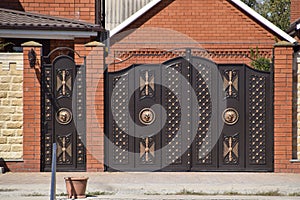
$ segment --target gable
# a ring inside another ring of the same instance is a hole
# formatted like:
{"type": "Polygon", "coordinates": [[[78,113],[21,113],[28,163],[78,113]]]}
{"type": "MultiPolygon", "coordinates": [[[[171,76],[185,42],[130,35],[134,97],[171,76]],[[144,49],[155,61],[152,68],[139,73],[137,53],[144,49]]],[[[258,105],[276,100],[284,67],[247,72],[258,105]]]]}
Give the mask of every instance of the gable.
{"type": "Polygon", "coordinates": [[[127,26],[124,30],[128,30],[137,28],[156,27],[179,32],[188,36],[202,44],[217,44],[239,46],[244,45],[248,47],[259,46],[269,46],[274,44],[276,38],[281,39],[289,39],[293,41],[289,36],[269,22],[264,24],[265,21],[256,18],[248,12],[248,13],[231,0],[203,0],[199,1],[189,0],[166,0],[158,3],[157,5],[137,19],[131,24],[127,26]]]}

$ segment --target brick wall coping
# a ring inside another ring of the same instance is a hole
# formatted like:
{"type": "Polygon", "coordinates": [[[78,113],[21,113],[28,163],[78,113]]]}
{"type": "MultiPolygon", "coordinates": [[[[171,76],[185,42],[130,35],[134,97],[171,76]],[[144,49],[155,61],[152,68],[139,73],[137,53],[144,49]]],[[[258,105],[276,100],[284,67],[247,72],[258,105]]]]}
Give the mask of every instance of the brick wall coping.
{"type": "Polygon", "coordinates": [[[26,42],[20,45],[23,47],[42,47],[42,44],[39,43],[34,41],[30,41],[26,42]]]}
{"type": "Polygon", "coordinates": [[[295,46],[295,44],[285,41],[280,41],[276,43],[275,42],[274,47],[290,47],[295,46]]]}
{"type": "Polygon", "coordinates": [[[97,41],[94,41],[90,42],[84,45],[86,47],[102,47],[106,46],[102,43],[97,41]]]}

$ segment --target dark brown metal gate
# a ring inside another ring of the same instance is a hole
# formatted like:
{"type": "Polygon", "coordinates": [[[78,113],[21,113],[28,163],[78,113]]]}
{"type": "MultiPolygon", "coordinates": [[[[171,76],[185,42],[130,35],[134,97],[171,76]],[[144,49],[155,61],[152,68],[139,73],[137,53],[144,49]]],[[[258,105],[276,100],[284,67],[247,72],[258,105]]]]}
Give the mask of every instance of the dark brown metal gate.
{"type": "Polygon", "coordinates": [[[261,171],[273,171],[273,157],[272,80],[270,72],[263,72],[255,70],[243,64],[226,64],[218,65],[204,58],[190,56],[174,58],[160,65],[133,65],[123,71],[106,73],[106,105],[108,105],[106,112],[106,136],[105,151],[106,166],[108,171],[118,170],[123,171],[261,171]]]}
{"type": "Polygon", "coordinates": [[[69,48],[57,48],[51,52],[46,56],[42,57],[42,76],[41,80],[42,94],[42,118],[41,155],[41,167],[42,171],[51,171],[52,153],[52,146],[55,141],[57,145],[57,171],[83,171],[86,169],[85,128],[85,63],[78,65],[74,62],[74,55],[80,56],[73,50],[69,48]]]}

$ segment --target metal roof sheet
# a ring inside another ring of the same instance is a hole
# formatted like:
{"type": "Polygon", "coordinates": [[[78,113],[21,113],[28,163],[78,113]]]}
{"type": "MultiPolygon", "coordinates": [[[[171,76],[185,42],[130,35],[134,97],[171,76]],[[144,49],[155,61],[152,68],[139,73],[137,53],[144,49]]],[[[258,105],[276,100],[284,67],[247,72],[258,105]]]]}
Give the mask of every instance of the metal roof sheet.
{"type": "Polygon", "coordinates": [[[16,29],[39,30],[44,30],[67,31],[101,31],[102,27],[99,25],[85,22],[81,21],[62,18],[44,15],[26,12],[19,11],[0,8],[0,29],[16,29]]]}

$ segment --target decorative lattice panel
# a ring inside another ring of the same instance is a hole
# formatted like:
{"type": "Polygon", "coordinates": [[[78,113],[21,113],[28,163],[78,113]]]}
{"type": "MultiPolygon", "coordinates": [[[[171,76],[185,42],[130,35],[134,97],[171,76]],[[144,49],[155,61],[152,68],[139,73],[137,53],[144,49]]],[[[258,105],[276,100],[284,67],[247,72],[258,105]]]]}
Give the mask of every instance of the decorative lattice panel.
{"type": "Polygon", "coordinates": [[[197,159],[199,163],[206,164],[211,164],[212,162],[211,152],[212,147],[210,122],[211,118],[212,110],[212,105],[209,87],[211,84],[211,70],[210,66],[200,63],[196,63],[197,74],[196,75],[196,92],[198,103],[199,115],[198,117],[199,121],[197,133],[195,140],[196,140],[196,151],[198,154],[197,159]]]}
{"type": "Polygon", "coordinates": [[[166,164],[171,163],[177,163],[175,164],[181,163],[182,147],[182,134],[179,130],[181,121],[181,109],[180,105],[181,89],[181,85],[180,81],[179,76],[182,72],[182,63],[176,63],[168,67],[175,70],[167,70],[165,74],[165,83],[167,88],[169,88],[165,90],[165,105],[167,116],[165,132],[166,137],[164,142],[167,144],[167,148],[166,152],[165,157],[166,164]]]}
{"type": "Polygon", "coordinates": [[[112,130],[113,128],[113,145],[114,143],[113,152],[113,162],[116,164],[128,164],[129,160],[129,134],[128,136],[129,129],[128,125],[129,121],[128,122],[129,115],[126,111],[126,107],[128,106],[129,97],[128,86],[128,76],[126,73],[125,75],[116,77],[114,78],[113,83],[114,94],[112,97],[112,111],[115,115],[113,121],[112,130]]]}
{"type": "Polygon", "coordinates": [[[50,134],[46,134],[45,137],[45,147],[43,148],[45,148],[44,152],[45,150],[44,154],[45,160],[45,164],[49,165],[51,164],[52,156],[52,135],[50,134]]]}
{"type": "Polygon", "coordinates": [[[78,69],[78,70],[76,78],[76,87],[77,93],[76,91],[77,115],[77,119],[79,120],[83,120],[84,118],[85,105],[84,82],[84,71],[83,66],[78,69]]]}
{"type": "Polygon", "coordinates": [[[266,89],[266,84],[265,77],[261,76],[253,75],[249,77],[250,86],[249,84],[249,143],[250,141],[249,148],[249,158],[250,164],[266,164],[266,139],[265,141],[266,133],[266,95],[265,97],[266,89]]]}
{"type": "Polygon", "coordinates": [[[48,68],[46,68],[44,74],[45,80],[44,89],[43,87],[44,95],[45,102],[44,103],[45,107],[44,109],[45,115],[45,119],[48,121],[52,120],[52,104],[51,100],[52,96],[51,97],[52,87],[51,89],[52,83],[52,70],[48,68]]]}
{"type": "Polygon", "coordinates": [[[84,136],[78,135],[77,142],[77,163],[80,164],[84,164],[85,162],[85,146],[83,142],[84,138],[82,137],[84,136]]]}
{"type": "Polygon", "coordinates": [[[44,158],[44,163],[47,165],[51,165],[52,157],[52,143],[53,145],[52,138],[52,131],[51,133],[52,127],[52,123],[51,121],[53,116],[52,101],[52,69],[50,68],[44,68],[43,78],[45,80],[42,88],[43,94],[43,119],[45,122],[45,126],[42,127],[42,131],[44,135],[42,135],[42,136],[44,143],[44,150],[43,154],[44,158]]]}

